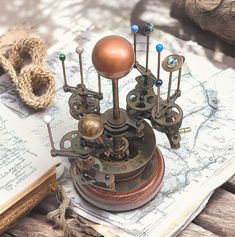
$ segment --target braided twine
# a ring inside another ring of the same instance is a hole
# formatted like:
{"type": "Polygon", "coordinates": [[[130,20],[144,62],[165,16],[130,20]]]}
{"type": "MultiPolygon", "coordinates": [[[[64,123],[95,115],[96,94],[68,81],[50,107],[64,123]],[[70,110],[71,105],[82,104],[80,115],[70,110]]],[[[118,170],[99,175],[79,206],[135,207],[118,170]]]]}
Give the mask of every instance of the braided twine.
{"type": "Polygon", "coordinates": [[[51,103],[54,96],[55,90],[55,81],[53,76],[51,72],[42,67],[43,60],[46,55],[46,50],[45,43],[39,38],[26,38],[15,43],[11,46],[5,55],[0,54],[0,66],[10,77],[12,81],[15,85],[21,99],[29,106],[36,110],[45,108],[51,103]],[[24,59],[28,56],[31,60],[31,64],[24,65],[24,59]],[[39,96],[38,91],[44,91],[39,96]]]}

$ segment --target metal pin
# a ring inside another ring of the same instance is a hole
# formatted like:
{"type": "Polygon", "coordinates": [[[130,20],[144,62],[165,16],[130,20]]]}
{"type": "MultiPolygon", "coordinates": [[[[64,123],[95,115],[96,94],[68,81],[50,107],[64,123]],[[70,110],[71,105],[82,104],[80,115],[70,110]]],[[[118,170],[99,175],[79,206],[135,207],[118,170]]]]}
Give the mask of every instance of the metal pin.
{"type": "Polygon", "coordinates": [[[146,72],[148,72],[148,68],[149,54],[149,39],[150,35],[154,30],[154,25],[149,23],[145,24],[144,28],[144,32],[145,32],[147,39],[146,37],[147,42],[146,49],[146,72]]]}
{"type": "Polygon", "coordinates": [[[82,62],[82,58],[83,48],[79,47],[78,48],[77,46],[76,51],[79,56],[80,73],[81,81],[82,88],[84,88],[84,84],[83,71],[82,62]]]}
{"type": "Polygon", "coordinates": [[[158,87],[157,90],[157,115],[161,114],[160,113],[160,87],[158,87]]]}
{"type": "Polygon", "coordinates": [[[55,148],[53,139],[52,135],[51,126],[50,128],[50,123],[52,120],[52,118],[48,115],[46,115],[43,119],[45,123],[47,126],[49,137],[50,142],[51,146],[51,151],[54,152],[55,152],[56,149],[55,148]]]}
{"type": "Polygon", "coordinates": [[[179,133],[182,134],[191,132],[191,128],[189,127],[184,127],[186,128],[181,128],[179,129],[179,133]]]}
{"type": "Polygon", "coordinates": [[[168,104],[170,101],[170,94],[171,90],[172,76],[172,72],[170,72],[169,75],[169,82],[168,87],[167,100],[168,104]]]}
{"type": "Polygon", "coordinates": [[[162,53],[158,52],[158,62],[157,75],[157,79],[161,78],[160,77],[160,58],[161,54],[162,53]]]}
{"type": "Polygon", "coordinates": [[[160,65],[161,57],[161,53],[163,49],[163,45],[161,44],[157,44],[156,46],[156,50],[158,54],[158,60],[157,75],[157,79],[160,79],[160,65]]]}
{"type": "Polygon", "coordinates": [[[67,91],[68,86],[67,81],[66,73],[65,68],[65,61],[66,57],[62,52],[59,56],[59,58],[62,64],[63,75],[64,81],[64,91],[67,91]]]}
{"type": "Polygon", "coordinates": [[[65,69],[65,65],[63,60],[62,62],[63,75],[64,79],[64,86],[67,87],[68,86],[67,81],[65,69]]]}
{"type": "Polygon", "coordinates": [[[135,64],[136,62],[136,33],[137,33],[139,29],[138,25],[133,24],[131,27],[131,31],[133,32],[134,48],[135,60],[135,64]]]}
{"type": "Polygon", "coordinates": [[[161,79],[157,79],[155,84],[157,88],[157,115],[161,114],[160,113],[160,87],[162,86],[163,82],[161,79]]]}
{"type": "Polygon", "coordinates": [[[136,33],[134,33],[134,48],[135,60],[135,64],[136,62],[136,33]]]}

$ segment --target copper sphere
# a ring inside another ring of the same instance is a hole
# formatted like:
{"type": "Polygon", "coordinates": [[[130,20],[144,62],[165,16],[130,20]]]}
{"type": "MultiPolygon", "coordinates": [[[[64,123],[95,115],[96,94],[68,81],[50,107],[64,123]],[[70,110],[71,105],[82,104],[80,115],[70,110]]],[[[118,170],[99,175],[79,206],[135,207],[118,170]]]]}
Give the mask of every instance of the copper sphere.
{"type": "Polygon", "coordinates": [[[92,54],[92,61],[95,68],[98,73],[102,76],[109,79],[115,80],[123,77],[129,73],[133,67],[135,59],[134,51],[132,46],[129,41],[122,37],[113,35],[102,38],[98,41],[93,49],[92,54]]]}
{"type": "Polygon", "coordinates": [[[104,128],[104,125],[101,119],[98,115],[94,114],[86,114],[79,120],[78,127],[78,131],[81,137],[88,140],[94,140],[101,136],[103,132],[104,128]]]}

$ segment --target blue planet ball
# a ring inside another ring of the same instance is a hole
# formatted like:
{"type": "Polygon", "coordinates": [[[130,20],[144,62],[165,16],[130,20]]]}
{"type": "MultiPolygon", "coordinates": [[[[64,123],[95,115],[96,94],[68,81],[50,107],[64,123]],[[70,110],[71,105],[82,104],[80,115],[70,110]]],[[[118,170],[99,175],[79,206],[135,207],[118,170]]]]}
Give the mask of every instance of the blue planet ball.
{"type": "Polygon", "coordinates": [[[167,65],[169,68],[173,68],[177,66],[178,62],[179,63],[177,58],[174,57],[170,57],[168,60],[167,65]]]}
{"type": "Polygon", "coordinates": [[[155,83],[156,87],[158,87],[162,86],[163,82],[161,79],[157,79],[155,83]]]}
{"type": "Polygon", "coordinates": [[[157,44],[156,47],[156,51],[158,52],[162,52],[163,48],[163,45],[161,44],[157,44]]]}
{"type": "Polygon", "coordinates": [[[137,33],[139,29],[138,25],[134,24],[131,26],[131,30],[133,33],[137,33]]]}

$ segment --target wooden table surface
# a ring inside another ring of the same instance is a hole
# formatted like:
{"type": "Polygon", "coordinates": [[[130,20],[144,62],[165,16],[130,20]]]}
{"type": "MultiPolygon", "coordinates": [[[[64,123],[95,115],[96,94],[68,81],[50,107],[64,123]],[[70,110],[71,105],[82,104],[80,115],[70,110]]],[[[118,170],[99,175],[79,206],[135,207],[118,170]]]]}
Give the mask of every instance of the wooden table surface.
{"type": "MultiPolygon", "coordinates": [[[[234,237],[235,235],[235,176],[221,187],[217,189],[210,199],[207,205],[201,213],[177,236],[180,237],[234,237]]],[[[28,214],[28,216],[19,221],[10,229],[2,235],[0,237],[62,237],[63,235],[62,231],[54,227],[52,223],[47,220],[46,216],[48,212],[53,210],[57,207],[55,194],[47,198],[28,214]]],[[[87,237],[92,237],[92,235],[78,233],[78,236],[87,237]]],[[[110,235],[106,235],[107,237],[110,235]]]]}
{"type": "MultiPolygon", "coordinates": [[[[86,30],[101,31],[127,27],[128,30],[131,23],[136,23],[143,24],[145,14],[150,12],[148,20],[155,19],[159,20],[158,28],[185,40],[193,40],[204,47],[204,55],[209,58],[212,58],[221,62],[228,66],[235,67],[234,59],[235,53],[235,47],[222,42],[217,38],[210,34],[202,31],[187,19],[176,20],[170,16],[170,7],[173,0],[136,0],[130,1],[122,0],[118,1],[112,0],[107,1],[103,0],[97,1],[88,0],[74,1],[43,0],[33,1],[27,0],[23,1],[13,0],[6,1],[0,0],[1,4],[0,13],[0,35],[13,26],[26,24],[31,26],[34,32],[38,33],[47,41],[48,45],[52,45],[59,41],[61,36],[72,29],[79,34],[86,30]]],[[[231,237],[235,236],[235,177],[216,190],[205,209],[178,236],[183,237],[199,237],[203,236],[214,237],[218,236],[231,237]]],[[[47,199],[37,207],[26,217],[19,221],[9,230],[0,237],[30,237],[63,236],[62,232],[54,228],[46,219],[46,213],[54,208],[53,198],[47,199]]],[[[180,16],[177,12],[172,15],[180,16]]],[[[88,236],[80,234],[79,236],[88,236]]]]}

